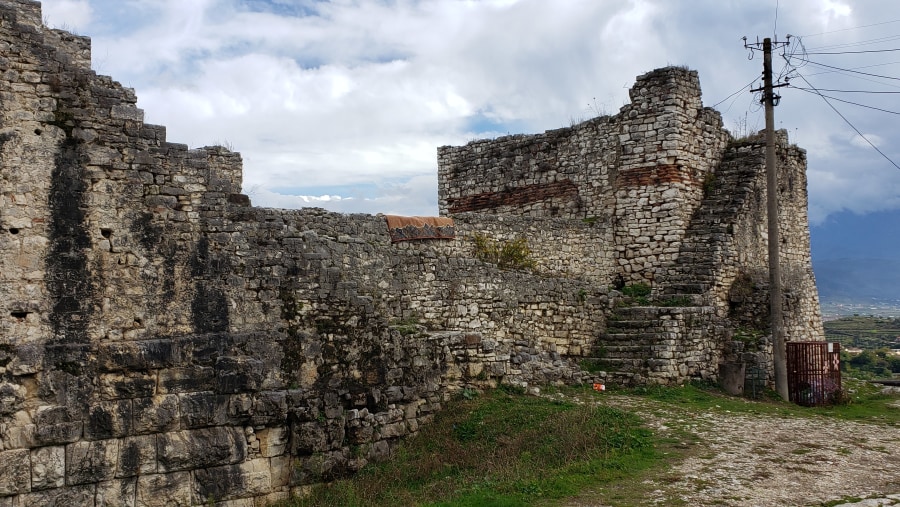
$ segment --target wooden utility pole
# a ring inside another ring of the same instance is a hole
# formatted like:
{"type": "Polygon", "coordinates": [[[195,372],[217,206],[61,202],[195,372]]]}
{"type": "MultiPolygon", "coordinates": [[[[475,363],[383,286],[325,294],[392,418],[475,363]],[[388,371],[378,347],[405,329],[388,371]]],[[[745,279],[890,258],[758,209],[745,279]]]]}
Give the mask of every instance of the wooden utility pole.
{"type": "MultiPolygon", "coordinates": [[[[771,38],[765,38],[762,45],[764,59],[763,88],[752,91],[762,91],[762,99],[765,109],[766,130],[765,134],[766,146],[767,198],[768,232],[768,256],[770,291],[770,321],[773,344],[773,360],[776,392],[785,400],[789,399],[783,312],[782,279],[781,275],[779,222],[777,162],[775,145],[774,108],[779,97],[774,92],[774,88],[785,84],[773,85],[772,70],[772,50],[773,44],[771,38]]],[[[752,49],[759,49],[751,46],[746,46],[752,49]]]]}

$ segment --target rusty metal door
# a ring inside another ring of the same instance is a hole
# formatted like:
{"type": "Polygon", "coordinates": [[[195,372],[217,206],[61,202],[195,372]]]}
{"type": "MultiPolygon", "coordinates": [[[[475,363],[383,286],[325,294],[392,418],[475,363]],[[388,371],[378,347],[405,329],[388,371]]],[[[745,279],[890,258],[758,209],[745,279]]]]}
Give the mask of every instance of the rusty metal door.
{"type": "Polygon", "coordinates": [[[806,406],[817,406],[830,405],[840,401],[842,395],[841,386],[840,359],[840,343],[832,342],[786,342],[789,400],[794,403],[806,406]]]}

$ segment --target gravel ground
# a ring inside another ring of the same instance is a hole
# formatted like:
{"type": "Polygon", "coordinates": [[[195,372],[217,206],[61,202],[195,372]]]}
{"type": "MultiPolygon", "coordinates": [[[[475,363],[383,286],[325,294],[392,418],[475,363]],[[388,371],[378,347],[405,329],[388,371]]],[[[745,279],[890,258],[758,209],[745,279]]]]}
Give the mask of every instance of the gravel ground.
{"type": "MultiPolygon", "coordinates": [[[[641,505],[737,506],[814,506],[850,498],[867,498],[861,502],[845,501],[836,505],[860,507],[900,504],[900,458],[900,427],[851,422],[818,416],[798,417],[736,413],[714,408],[706,413],[687,412],[681,408],[640,397],[610,396],[600,402],[638,413],[659,436],[685,440],[675,447],[684,450],[685,458],[675,461],[670,469],[645,480],[646,492],[641,505]]],[[[566,503],[568,507],[604,505],[588,494],[566,503]]]]}

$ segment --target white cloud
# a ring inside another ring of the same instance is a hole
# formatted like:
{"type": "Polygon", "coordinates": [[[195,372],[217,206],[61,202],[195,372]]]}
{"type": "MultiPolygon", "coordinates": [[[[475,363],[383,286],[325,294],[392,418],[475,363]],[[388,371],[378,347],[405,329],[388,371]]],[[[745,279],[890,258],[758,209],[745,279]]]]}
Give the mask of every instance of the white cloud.
{"type": "Polygon", "coordinates": [[[872,147],[873,144],[876,147],[880,148],[883,143],[883,139],[879,136],[873,133],[869,133],[862,136],[857,134],[852,137],[850,141],[851,144],[858,147],[867,149],[872,147]]]}
{"type": "Polygon", "coordinates": [[[46,1],[42,2],[42,12],[45,23],[52,27],[65,29],[74,32],[79,33],[89,25],[92,18],[93,11],[91,6],[89,0],[64,0],[46,1]]]}
{"type": "MultiPolygon", "coordinates": [[[[578,0],[339,2],[216,0],[43,0],[44,10],[54,22],[86,27],[100,70],[135,88],[148,121],[167,125],[169,140],[198,146],[227,141],[244,156],[246,188],[257,188],[256,204],[295,206],[308,201],[278,192],[307,193],[307,200],[334,209],[374,212],[405,209],[414,214],[436,213],[436,147],[491,135],[538,131],[568,125],[571,120],[602,112],[617,113],[637,75],[668,64],[685,64],[699,71],[707,106],[718,103],[760,75],[761,56],[749,62],[740,37],[772,36],[775,2],[722,2],[718,0],[632,0],[617,2],[578,0]],[[317,190],[358,184],[368,189],[358,195],[317,190]]],[[[900,172],[854,138],[855,133],[817,96],[787,87],[776,113],[776,125],[809,152],[809,198],[814,221],[845,208],[860,212],[899,206],[900,172]]],[[[884,20],[900,19],[900,6],[863,0],[802,0],[779,3],[777,32],[803,35],[807,49],[863,42],[896,33],[896,24],[877,25],[884,20]]],[[[900,130],[880,113],[835,103],[847,118],[885,149],[900,145],[900,130]]],[[[815,87],[826,88],[890,87],[887,81],[807,65],[799,70],[815,87]]],[[[719,105],[727,127],[762,128],[762,115],[753,95],[745,91],[719,105]]],[[[852,58],[816,56],[839,67],[885,64],[882,55],[856,55],[852,58]]],[[[895,109],[888,96],[867,96],[864,101],[872,106],[895,109]]],[[[897,76],[900,66],[878,67],[878,73],[897,76]]]]}

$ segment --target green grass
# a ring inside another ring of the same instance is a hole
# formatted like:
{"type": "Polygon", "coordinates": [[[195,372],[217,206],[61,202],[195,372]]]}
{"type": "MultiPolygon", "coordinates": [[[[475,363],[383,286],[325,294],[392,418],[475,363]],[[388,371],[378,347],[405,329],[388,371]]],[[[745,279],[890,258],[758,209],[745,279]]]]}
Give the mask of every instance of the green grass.
{"type": "Polygon", "coordinates": [[[612,389],[599,395],[588,386],[542,389],[548,397],[525,396],[521,389],[501,388],[481,394],[471,391],[446,404],[432,423],[424,427],[417,436],[402,442],[389,462],[365,467],[355,478],[313,487],[309,497],[277,504],[282,507],[319,506],[395,506],[418,505],[443,506],[557,506],[563,499],[580,498],[609,505],[642,505],[646,498],[645,479],[663,483],[669,480],[669,464],[704,449],[701,441],[690,427],[691,413],[732,412],[791,418],[828,417],[874,424],[900,425],[900,408],[894,407],[900,397],[882,394],[878,386],[845,378],[846,403],[835,407],[808,408],[786,403],[771,392],[759,402],[727,395],[712,383],[696,382],[680,387],[654,386],[612,389]],[[653,435],[634,414],[603,404],[614,403],[617,396],[642,397],[659,403],[648,407],[655,413],[674,418],[664,435],[653,435]]]}
{"type": "Polygon", "coordinates": [[[311,496],[281,505],[287,506],[361,506],[392,505],[477,506],[518,506],[575,495],[586,486],[620,481],[658,461],[651,434],[635,416],[617,409],[589,404],[577,404],[527,396],[498,389],[472,399],[455,399],[418,436],[403,443],[389,462],[364,468],[355,478],[313,488],[311,496]]]}
{"type": "Polygon", "coordinates": [[[846,420],[879,424],[900,425],[900,407],[894,406],[900,398],[896,395],[882,394],[880,386],[850,378],[844,378],[842,386],[846,396],[842,404],[826,407],[802,407],[782,400],[773,392],[769,391],[763,400],[755,401],[727,395],[714,385],[701,383],[690,383],[680,387],[651,386],[628,389],[623,392],[645,396],[655,400],[697,411],[727,411],[739,413],[778,415],[788,417],[804,417],[821,416],[846,420]]]}

